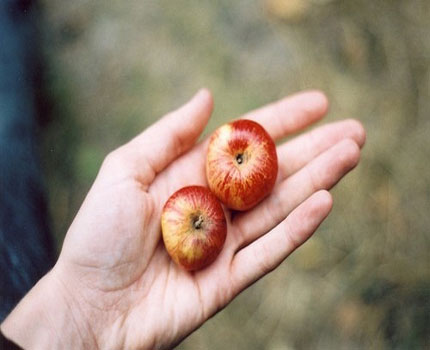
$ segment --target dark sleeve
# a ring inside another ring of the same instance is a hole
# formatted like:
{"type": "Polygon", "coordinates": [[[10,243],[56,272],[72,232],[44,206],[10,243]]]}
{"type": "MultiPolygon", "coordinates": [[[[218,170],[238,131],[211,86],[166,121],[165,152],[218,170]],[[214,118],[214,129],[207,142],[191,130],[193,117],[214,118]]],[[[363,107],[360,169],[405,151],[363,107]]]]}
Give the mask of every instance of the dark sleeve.
{"type": "Polygon", "coordinates": [[[23,349],[5,337],[1,331],[0,332],[0,350],[21,350],[23,349]]]}
{"type": "Polygon", "coordinates": [[[36,129],[37,127],[35,99],[35,66],[37,47],[35,38],[36,34],[34,22],[36,13],[31,0],[0,0],[0,323],[27,292],[54,264],[56,255],[49,229],[45,194],[37,151],[36,129]]]}

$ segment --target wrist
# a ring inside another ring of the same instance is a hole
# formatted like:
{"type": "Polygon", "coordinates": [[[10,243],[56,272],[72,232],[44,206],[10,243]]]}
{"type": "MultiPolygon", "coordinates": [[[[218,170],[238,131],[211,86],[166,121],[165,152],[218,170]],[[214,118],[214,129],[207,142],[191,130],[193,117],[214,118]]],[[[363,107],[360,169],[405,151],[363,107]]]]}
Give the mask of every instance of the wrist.
{"type": "Polygon", "coordinates": [[[94,348],[98,347],[86,324],[85,320],[79,312],[79,308],[74,306],[72,298],[68,298],[67,292],[60,282],[55,276],[55,271],[52,270],[40,280],[20,302],[1,325],[1,330],[5,336],[20,346],[26,349],[94,348]]]}

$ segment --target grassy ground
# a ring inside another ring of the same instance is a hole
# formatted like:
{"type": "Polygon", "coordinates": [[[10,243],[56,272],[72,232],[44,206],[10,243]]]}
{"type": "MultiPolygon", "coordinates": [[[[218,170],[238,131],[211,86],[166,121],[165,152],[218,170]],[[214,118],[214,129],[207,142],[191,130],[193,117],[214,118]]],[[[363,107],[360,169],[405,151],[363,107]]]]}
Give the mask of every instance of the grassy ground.
{"type": "Polygon", "coordinates": [[[206,133],[226,121],[262,104],[304,88],[319,88],[326,92],[332,102],[328,121],[349,117],[360,119],[368,130],[368,140],[359,168],[333,191],[335,204],[332,214],[314,237],[277,270],[251,288],[184,342],[182,349],[420,349],[430,346],[430,164],[430,39],[430,3],[425,0],[341,0],[167,1],[80,1],[41,0],[42,19],[41,26],[45,63],[45,90],[52,102],[47,112],[49,121],[42,131],[42,154],[50,197],[53,226],[59,244],[90,186],[105,155],[191,96],[201,86],[210,87],[215,97],[215,111],[206,133]]]}

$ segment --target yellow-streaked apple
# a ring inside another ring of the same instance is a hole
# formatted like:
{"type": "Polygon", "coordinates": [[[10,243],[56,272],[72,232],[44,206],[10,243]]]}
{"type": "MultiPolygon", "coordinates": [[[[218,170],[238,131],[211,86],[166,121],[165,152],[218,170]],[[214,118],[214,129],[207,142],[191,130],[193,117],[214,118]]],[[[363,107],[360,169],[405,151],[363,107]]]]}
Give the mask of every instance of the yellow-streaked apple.
{"type": "Polygon", "coordinates": [[[162,211],[161,222],[163,240],[168,253],[175,263],[189,271],[198,270],[208,265],[214,261],[221,251],[226,238],[227,226],[225,215],[222,207],[219,201],[206,187],[198,186],[189,186],[180,189],[171,196],[166,202],[162,211]]]}

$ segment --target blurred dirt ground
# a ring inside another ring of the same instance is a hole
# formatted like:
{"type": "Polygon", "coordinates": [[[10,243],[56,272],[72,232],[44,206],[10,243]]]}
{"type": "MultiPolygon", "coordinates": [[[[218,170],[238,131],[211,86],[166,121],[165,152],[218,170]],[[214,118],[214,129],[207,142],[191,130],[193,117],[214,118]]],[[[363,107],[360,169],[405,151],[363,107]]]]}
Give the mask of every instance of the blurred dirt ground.
{"type": "Polygon", "coordinates": [[[316,88],[324,90],[331,100],[331,110],[326,121],[352,117],[362,120],[369,134],[360,166],[333,191],[335,203],[332,214],[310,241],[278,269],[238,297],[234,302],[181,344],[180,349],[422,349],[430,347],[430,4],[428,0],[326,0],[182,1],[40,0],[42,47],[44,62],[44,93],[50,102],[45,105],[46,123],[41,131],[42,157],[50,199],[53,224],[59,247],[68,227],[90,186],[105,155],[190,97],[199,87],[206,86],[213,91],[216,109],[206,134],[222,123],[251,109],[301,89],[316,88]]]}

